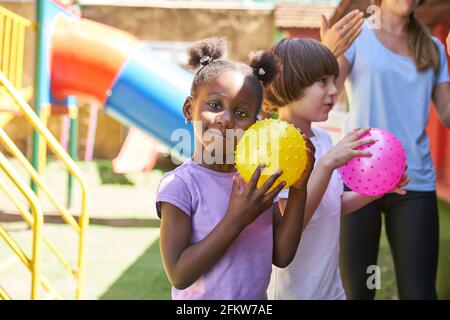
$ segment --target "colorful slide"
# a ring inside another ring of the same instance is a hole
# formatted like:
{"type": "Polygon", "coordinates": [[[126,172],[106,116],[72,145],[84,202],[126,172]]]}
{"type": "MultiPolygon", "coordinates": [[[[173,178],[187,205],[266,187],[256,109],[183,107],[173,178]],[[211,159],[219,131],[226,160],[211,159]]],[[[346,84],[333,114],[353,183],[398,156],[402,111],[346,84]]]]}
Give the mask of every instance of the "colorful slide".
{"type": "Polygon", "coordinates": [[[151,137],[135,127],[131,127],[120,151],[116,158],[112,162],[112,166],[113,172],[117,174],[149,172],[154,168],[157,162],[159,154],[157,149],[158,143],[151,137]]]}
{"type": "Polygon", "coordinates": [[[186,126],[182,112],[182,106],[185,98],[189,93],[193,75],[175,64],[169,64],[158,57],[146,43],[140,41],[128,33],[93,21],[72,16],[52,1],[44,0],[46,3],[43,14],[47,15],[43,20],[47,22],[44,31],[44,37],[48,38],[43,42],[48,48],[49,55],[47,67],[50,71],[49,84],[52,98],[60,99],[72,95],[85,96],[98,100],[103,107],[103,111],[127,125],[136,127],[155,138],[159,142],[171,148],[180,147],[179,137],[172,137],[174,131],[181,128],[189,130],[190,138],[186,147],[190,148],[193,136],[191,127],[186,126]]]}

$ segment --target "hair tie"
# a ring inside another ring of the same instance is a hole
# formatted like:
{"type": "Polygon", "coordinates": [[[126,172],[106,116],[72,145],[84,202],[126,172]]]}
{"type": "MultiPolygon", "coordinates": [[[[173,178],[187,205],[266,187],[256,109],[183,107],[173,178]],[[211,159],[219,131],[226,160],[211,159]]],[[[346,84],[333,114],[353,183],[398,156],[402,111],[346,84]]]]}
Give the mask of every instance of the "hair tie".
{"type": "Polygon", "coordinates": [[[209,56],[203,56],[200,60],[200,64],[203,66],[205,66],[209,64],[212,60],[213,59],[209,56]]]}

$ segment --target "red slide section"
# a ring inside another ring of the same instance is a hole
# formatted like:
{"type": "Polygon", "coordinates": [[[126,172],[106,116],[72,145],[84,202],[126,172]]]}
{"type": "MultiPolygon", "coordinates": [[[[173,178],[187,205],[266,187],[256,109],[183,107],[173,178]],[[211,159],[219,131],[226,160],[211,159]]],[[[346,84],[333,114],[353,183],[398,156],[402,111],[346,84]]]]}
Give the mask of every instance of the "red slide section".
{"type": "Polygon", "coordinates": [[[139,43],[138,39],[125,32],[90,20],[60,16],[54,24],[52,38],[51,89],[54,97],[59,98],[74,95],[94,97],[103,105],[107,97],[107,93],[118,73],[132,51],[139,43]]]}

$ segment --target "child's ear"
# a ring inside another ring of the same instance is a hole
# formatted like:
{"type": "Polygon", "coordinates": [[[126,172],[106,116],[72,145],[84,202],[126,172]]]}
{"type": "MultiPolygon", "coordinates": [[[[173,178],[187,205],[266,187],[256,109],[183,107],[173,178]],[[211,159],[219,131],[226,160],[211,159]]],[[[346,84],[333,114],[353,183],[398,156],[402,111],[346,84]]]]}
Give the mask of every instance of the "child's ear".
{"type": "Polygon", "coordinates": [[[185,119],[187,120],[187,119],[191,120],[192,118],[193,101],[193,97],[191,96],[187,96],[184,103],[183,108],[183,114],[185,119]]]}

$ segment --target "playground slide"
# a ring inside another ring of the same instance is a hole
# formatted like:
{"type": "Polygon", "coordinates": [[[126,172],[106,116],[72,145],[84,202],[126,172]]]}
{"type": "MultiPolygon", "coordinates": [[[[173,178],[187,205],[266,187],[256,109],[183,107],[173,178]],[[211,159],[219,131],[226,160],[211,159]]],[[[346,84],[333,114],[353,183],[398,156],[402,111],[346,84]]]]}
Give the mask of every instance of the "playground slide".
{"type": "Polygon", "coordinates": [[[172,134],[175,130],[181,128],[189,130],[191,140],[187,143],[192,144],[193,136],[191,127],[186,126],[182,112],[182,106],[185,98],[189,93],[193,76],[189,72],[174,64],[167,63],[154,54],[148,44],[140,41],[126,32],[89,20],[71,16],[65,13],[53,17],[53,22],[50,30],[50,83],[52,97],[59,99],[71,95],[86,96],[97,99],[101,104],[104,112],[127,125],[139,128],[170,148],[179,147],[179,141],[173,139],[172,134]]]}
{"type": "Polygon", "coordinates": [[[118,174],[130,173],[149,172],[155,167],[159,154],[157,150],[158,143],[151,137],[135,127],[131,127],[129,131],[124,143],[119,153],[115,159],[113,159],[112,164],[113,171],[118,174]]]}

